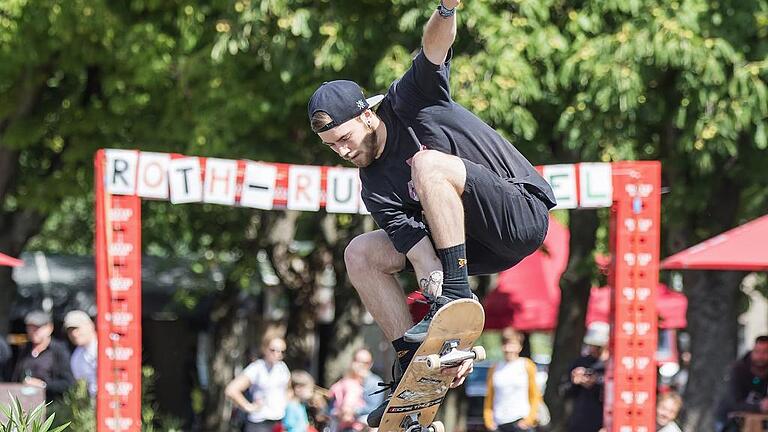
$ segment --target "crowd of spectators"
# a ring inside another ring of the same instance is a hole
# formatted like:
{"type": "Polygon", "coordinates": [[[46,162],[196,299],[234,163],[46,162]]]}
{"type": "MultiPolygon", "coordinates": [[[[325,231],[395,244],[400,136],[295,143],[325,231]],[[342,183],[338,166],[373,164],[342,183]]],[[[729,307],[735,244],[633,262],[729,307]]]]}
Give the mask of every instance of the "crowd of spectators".
{"type": "MultiPolygon", "coordinates": [[[[264,338],[260,358],[254,360],[226,387],[225,394],[243,415],[242,430],[246,432],[358,432],[368,430],[365,419],[368,413],[382,402],[384,395],[377,391],[381,378],[372,372],[373,356],[367,348],[355,350],[347,372],[326,391],[316,386],[312,375],[302,370],[291,371],[283,361],[287,343],[280,337],[264,338]]],[[[94,322],[84,311],[71,311],[64,318],[63,327],[74,350],[70,355],[68,343],[53,338],[54,324],[50,314],[37,310],[25,315],[26,343],[19,348],[14,360],[13,352],[4,338],[0,338],[0,378],[44,389],[47,402],[58,400],[78,380],[84,381],[92,399],[96,396],[97,337],[94,322]]],[[[536,431],[541,410],[546,410],[536,379],[536,365],[529,359],[520,355],[524,340],[523,334],[509,328],[501,331],[503,359],[491,366],[488,372],[483,418],[487,430],[505,432],[536,431]]],[[[561,394],[570,404],[567,432],[603,432],[604,370],[610,357],[608,349],[610,330],[609,324],[597,322],[590,325],[584,337],[582,355],[573,362],[567,380],[560,386],[561,394]]],[[[755,341],[753,349],[732,365],[715,413],[717,432],[739,431],[739,419],[749,413],[768,415],[768,336],[760,336],[755,341]]],[[[683,406],[683,400],[673,389],[657,395],[656,432],[681,432],[676,420],[683,406]]]]}
{"type": "Polygon", "coordinates": [[[57,401],[79,380],[85,381],[91,396],[96,397],[96,344],[95,327],[90,317],[83,311],[71,311],[65,317],[63,326],[76,350],[71,354],[67,343],[53,337],[54,331],[54,324],[50,314],[40,310],[35,310],[28,313],[24,319],[26,334],[26,343],[20,346],[14,362],[12,352],[4,338],[0,338],[0,381],[15,382],[44,389],[47,402],[57,401]]]}
{"type": "Polygon", "coordinates": [[[290,371],[282,359],[286,348],[285,341],[279,337],[269,337],[264,339],[261,349],[262,356],[252,362],[227,385],[225,394],[236,406],[238,412],[245,414],[245,421],[240,422],[236,414],[232,421],[244,432],[280,431],[291,432],[355,432],[369,430],[366,424],[366,416],[382,402],[384,395],[377,391],[381,378],[372,372],[373,358],[369,349],[361,348],[354,352],[348,369],[343,376],[326,391],[316,386],[312,375],[303,370],[290,371]]]}

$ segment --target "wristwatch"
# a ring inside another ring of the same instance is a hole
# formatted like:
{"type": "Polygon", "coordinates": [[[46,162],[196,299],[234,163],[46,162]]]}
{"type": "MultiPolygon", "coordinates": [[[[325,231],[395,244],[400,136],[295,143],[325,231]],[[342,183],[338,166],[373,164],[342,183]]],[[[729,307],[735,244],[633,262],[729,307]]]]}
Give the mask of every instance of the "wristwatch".
{"type": "Polygon", "coordinates": [[[457,8],[449,9],[443,5],[443,1],[441,0],[438,5],[437,10],[441,17],[446,18],[448,18],[454,15],[455,15],[456,9],[457,8]]]}

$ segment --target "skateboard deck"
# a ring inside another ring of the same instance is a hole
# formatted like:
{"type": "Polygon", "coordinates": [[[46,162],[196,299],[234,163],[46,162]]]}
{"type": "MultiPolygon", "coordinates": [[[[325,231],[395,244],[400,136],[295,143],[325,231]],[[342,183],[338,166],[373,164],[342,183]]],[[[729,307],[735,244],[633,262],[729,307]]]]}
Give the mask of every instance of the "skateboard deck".
{"type": "Polygon", "coordinates": [[[394,392],[380,424],[379,432],[422,431],[443,432],[443,423],[433,421],[455,375],[443,375],[440,369],[457,365],[467,359],[483,360],[485,356],[484,348],[472,346],[482,332],[484,325],[484,311],[479,302],[471,299],[462,299],[450,303],[438,311],[431,322],[426,338],[419,348],[394,392]]]}

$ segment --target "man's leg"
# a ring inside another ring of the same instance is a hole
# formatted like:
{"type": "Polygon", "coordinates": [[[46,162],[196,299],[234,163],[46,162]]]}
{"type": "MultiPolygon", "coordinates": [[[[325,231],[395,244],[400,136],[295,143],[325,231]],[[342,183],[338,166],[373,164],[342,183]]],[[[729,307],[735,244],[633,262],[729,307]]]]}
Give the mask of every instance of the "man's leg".
{"type": "Polygon", "coordinates": [[[430,233],[437,249],[444,249],[465,243],[464,212],[461,196],[464,191],[466,179],[466,171],[463,161],[458,157],[431,150],[425,150],[415,154],[412,160],[412,177],[416,191],[430,227],[430,233]]]}
{"type": "MultiPolygon", "coordinates": [[[[387,338],[391,341],[397,357],[397,363],[393,379],[397,383],[419,347],[420,343],[404,341],[403,335],[413,324],[404,293],[395,276],[405,265],[406,257],[395,249],[388,236],[383,230],[379,230],[363,234],[352,240],[345,250],[345,262],[350,280],[360,296],[364,304],[387,338]]],[[[392,394],[388,394],[384,401],[369,414],[367,419],[369,426],[377,428],[392,394]]]]}
{"type": "Polygon", "coordinates": [[[442,295],[450,299],[466,298],[471,297],[468,281],[465,240],[464,211],[461,196],[464,192],[467,176],[464,162],[458,157],[431,150],[417,152],[412,159],[412,177],[416,191],[424,211],[443,271],[442,295]]]}
{"type": "Polygon", "coordinates": [[[345,263],[350,280],[360,296],[363,303],[389,340],[395,340],[403,335],[413,324],[407,305],[405,295],[394,275],[405,267],[405,256],[396,250],[384,230],[378,230],[363,234],[355,238],[350,242],[345,251],[345,263]]]}

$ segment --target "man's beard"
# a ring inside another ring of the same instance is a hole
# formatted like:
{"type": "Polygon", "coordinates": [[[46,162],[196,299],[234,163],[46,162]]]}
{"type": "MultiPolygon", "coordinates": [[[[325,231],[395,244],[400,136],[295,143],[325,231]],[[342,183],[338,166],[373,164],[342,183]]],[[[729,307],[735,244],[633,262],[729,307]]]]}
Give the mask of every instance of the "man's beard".
{"type": "Polygon", "coordinates": [[[374,161],[376,154],[377,134],[375,130],[372,130],[368,133],[367,133],[361,142],[359,154],[352,163],[359,167],[367,167],[374,161]]]}

